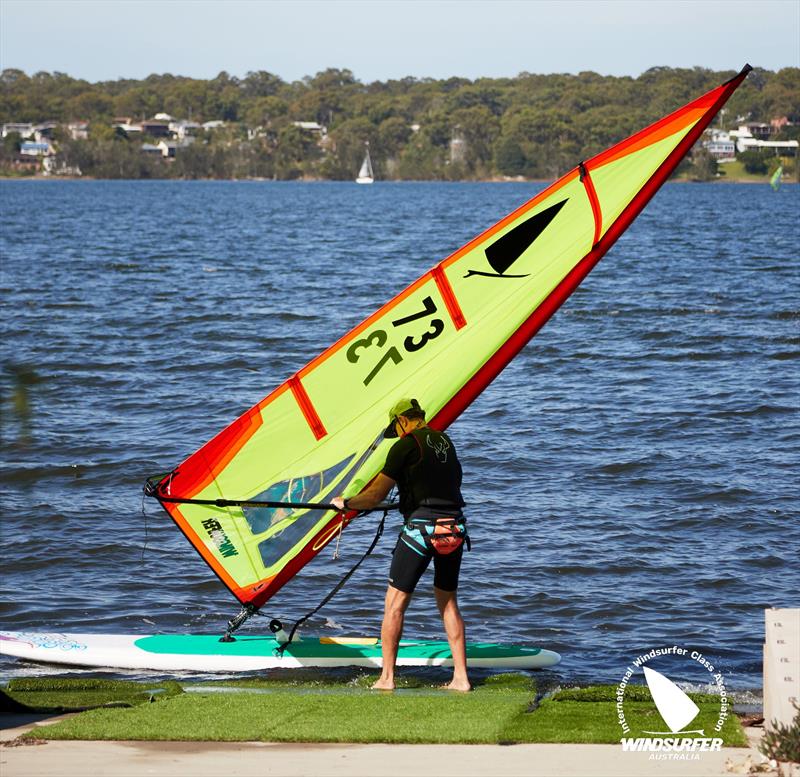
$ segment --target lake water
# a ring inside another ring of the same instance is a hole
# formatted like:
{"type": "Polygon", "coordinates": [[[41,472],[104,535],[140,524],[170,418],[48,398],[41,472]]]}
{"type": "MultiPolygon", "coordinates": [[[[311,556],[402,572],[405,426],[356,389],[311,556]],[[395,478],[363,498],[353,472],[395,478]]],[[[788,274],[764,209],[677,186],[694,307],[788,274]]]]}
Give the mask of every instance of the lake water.
{"type": "MultiPolygon", "coordinates": [[[[548,325],[450,430],[462,457],[474,548],[464,564],[460,597],[470,639],[536,643],[564,654],[554,678],[559,682],[618,681],[635,655],[673,644],[700,651],[722,669],[731,687],[760,688],[764,607],[799,605],[800,291],[798,272],[800,186],[668,184],[548,325]]],[[[154,501],[141,513],[144,477],[168,470],[425,270],[541,189],[536,184],[402,183],[359,187],[349,183],[0,181],[3,402],[2,510],[3,563],[0,629],[144,633],[218,632],[239,606],[154,501]],[[28,369],[37,378],[28,389],[29,418],[14,405],[15,376],[28,369]]],[[[393,538],[392,529],[342,592],[307,627],[307,634],[377,634],[393,538]]],[[[346,531],[338,563],[328,548],[264,608],[289,622],[317,602],[358,557],[375,526],[372,518],[346,531]]],[[[433,638],[442,635],[427,577],[407,616],[406,635],[433,638]]],[[[3,658],[0,679],[39,670],[3,658]]],[[[256,617],[245,629],[265,631],[266,621],[256,617]]]]}

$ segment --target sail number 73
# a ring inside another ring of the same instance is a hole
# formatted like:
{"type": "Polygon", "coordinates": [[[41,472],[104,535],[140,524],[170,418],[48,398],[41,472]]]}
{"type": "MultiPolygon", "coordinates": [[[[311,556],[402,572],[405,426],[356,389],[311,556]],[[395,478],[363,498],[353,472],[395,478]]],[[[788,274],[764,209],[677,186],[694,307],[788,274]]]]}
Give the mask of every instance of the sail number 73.
{"type": "MultiPolygon", "coordinates": [[[[397,328],[405,327],[423,319],[428,319],[428,329],[417,335],[407,335],[403,342],[403,347],[406,352],[413,353],[423,348],[426,344],[440,335],[444,330],[444,323],[442,319],[433,317],[438,310],[431,296],[423,298],[423,309],[417,313],[392,321],[392,327],[397,328]]],[[[376,352],[384,348],[388,340],[387,330],[377,329],[371,332],[365,337],[355,341],[349,346],[346,355],[349,363],[357,363],[367,351],[376,352]]],[[[395,345],[386,350],[370,372],[363,380],[364,385],[368,386],[372,380],[376,377],[383,367],[390,363],[399,364],[403,359],[403,354],[395,345]]]]}

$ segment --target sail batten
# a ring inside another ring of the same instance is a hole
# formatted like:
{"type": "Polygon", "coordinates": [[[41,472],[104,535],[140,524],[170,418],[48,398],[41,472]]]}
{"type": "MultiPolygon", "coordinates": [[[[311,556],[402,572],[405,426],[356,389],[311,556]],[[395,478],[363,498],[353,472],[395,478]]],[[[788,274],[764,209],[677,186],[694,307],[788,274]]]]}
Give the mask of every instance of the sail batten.
{"type": "MultiPolygon", "coordinates": [[[[156,492],[189,498],[219,498],[322,503],[340,492],[350,497],[363,489],[381,469],[390,443],[379,434],[386,424],[385,411],[400,396],[416,396],[429,413],[430,425],[442,430],[452,423],[558,309],[644,207],[746,75],[748,67],[735,78],[574,169],[427,272],[182,463],[156,492]]],[[[222,581],[242,603],[259,606],[269,599],[333,538],[342,519],[334,512],[311,510],[276,514],[231,507],[222,512],[202,505],[161,503],[222,581]]]]}

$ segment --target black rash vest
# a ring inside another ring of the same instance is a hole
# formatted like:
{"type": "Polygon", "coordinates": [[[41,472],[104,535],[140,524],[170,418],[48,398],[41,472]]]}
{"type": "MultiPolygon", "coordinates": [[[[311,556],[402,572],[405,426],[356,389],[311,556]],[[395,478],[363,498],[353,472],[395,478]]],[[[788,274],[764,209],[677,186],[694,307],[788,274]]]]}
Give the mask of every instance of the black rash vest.
{"type": "Polygon", "coordinates": [[[410,433],[396,442],[389,451],[382,473],[394,480],[398,485],[400,500],[400,509],[406,519],[427,499],[442,500],[460,508],[465,504],[461,495],[462,469],[452,442],[446,434],[427,427],[423,427],[410,433]]]}

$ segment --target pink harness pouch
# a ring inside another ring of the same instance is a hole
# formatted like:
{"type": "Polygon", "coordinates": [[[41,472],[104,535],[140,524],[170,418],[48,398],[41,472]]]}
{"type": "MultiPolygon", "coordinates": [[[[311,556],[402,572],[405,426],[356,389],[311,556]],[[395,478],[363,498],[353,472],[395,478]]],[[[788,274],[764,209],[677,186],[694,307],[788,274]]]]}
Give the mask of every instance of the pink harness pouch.
{"type": "Polygon", "coordinates": [[[464,532],[459,526],[453,523],[452,519],[440,519],[436,521],[433,529],[433,533],[428,535],[428,538],[434,551],[440,555],[447,555],[455,551],[463,544],[464,538],[464,532]]]}

